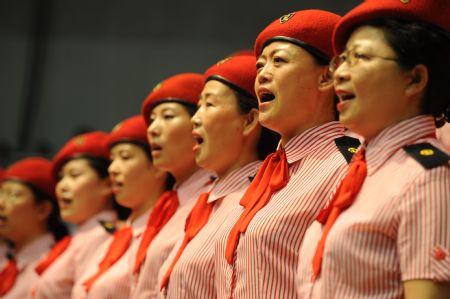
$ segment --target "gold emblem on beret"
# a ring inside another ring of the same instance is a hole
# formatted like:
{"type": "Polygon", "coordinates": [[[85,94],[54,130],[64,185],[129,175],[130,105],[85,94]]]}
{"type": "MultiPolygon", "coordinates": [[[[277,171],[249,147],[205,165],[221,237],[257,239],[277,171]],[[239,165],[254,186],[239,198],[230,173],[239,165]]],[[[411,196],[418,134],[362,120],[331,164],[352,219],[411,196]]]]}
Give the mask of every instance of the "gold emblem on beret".
{"type": "Polygon", "coordinates": [[[111,132],[114,132],[118,130],[122,127],[123,123],[124,122],[120,122],[113,127],[111,132]]]}
{"type": "Polygon", "coordinates": [[[350,147],[346,150],[349,150],[347,151],[353,154],[357,152],[357,148],[353,147],[350,147]]]}
{"type": "Polygon", "coordinates": [[[296,14],[294,13],[290,13],[285,15],[284,14],[281,18],[280,16],[280,23],[283,24],[293,17],[296,14]]]}
{"type": "Polygon", "coordinates": [[[422,156],[430,156],[434,155],[434,150],[432,149],[424,149],[420,150],[419,154],[422,156]]]}
{"type": "Polygon", "coordinates": [[[161,87],[163,83],[161,82],[159,83],[154,87],[152,91],[154,91],[152,92],[156,91],[161,88],[161,87]]]}
{"type": "Polygon", "coordinates": [[[84,136],[78,136],[73,139],[73,143],[78,146],[79,146],[85,143],[85,139],[84,136]]]}
{"type": "Polygon", "coordinates": [[[400,0],[400,2],[404,4],[407,4],[411,1],[409,0],[400,0]]]}

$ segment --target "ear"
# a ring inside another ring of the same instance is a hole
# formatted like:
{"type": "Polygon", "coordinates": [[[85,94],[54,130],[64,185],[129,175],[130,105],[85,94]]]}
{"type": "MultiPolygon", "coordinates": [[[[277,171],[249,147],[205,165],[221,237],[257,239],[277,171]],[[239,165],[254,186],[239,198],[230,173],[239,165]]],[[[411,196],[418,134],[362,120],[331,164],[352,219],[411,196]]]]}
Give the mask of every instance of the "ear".
{"type": "Polygon", "coordinates": [[[246,136],[250,135],[259,124],[258,117],[259,112],[256,108],[252,108],[246,115],[244,121],[243,131],[243,135],[246,136]]]}
{"type": "Polygon", "coordinates": [[[331,74],[329,74],[328,69],[328,67],[323,74],[322,72],[319,76],[318,89],[323,92],[328,91],[333,89],[333,79],[331,74]]]}
{"type": "Polygon", "coordinates": [[[405,90],[405,95],[409,96],[410,97],[422,94],[425,90],[427,86],[429,79],[428,69],[424,65],[420,64],[415,66],[412,70],[408,72],[409,74],[409,81],[405,90]]]}
{"type": "Polygon", "coordinates": [[[39,219],[43,221],[47,221],[46,220],[49,216],[51,213],[53,209],[53,206],[51,202],[47,200],[43,200],[45,201],[39,202],[36,206],[36,211],[38,218],[39,219]]]}

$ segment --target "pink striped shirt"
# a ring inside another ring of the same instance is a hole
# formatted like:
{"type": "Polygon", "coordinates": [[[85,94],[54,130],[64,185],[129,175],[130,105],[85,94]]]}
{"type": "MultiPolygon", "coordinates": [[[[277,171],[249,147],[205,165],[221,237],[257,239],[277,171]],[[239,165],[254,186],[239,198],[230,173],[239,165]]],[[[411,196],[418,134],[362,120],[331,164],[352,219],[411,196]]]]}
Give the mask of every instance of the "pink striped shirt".
{"type": "Polygon", "coordinates": [[[18,270],[18,274],[14,285],[6,295],[1,297],[3,299],[22,299],[26,298],[30,290],[31,285],[39,278],[38,274],[34,270],[35,267],[40,260],[48,254],[55,242],[53,236],[49,233],[42,236],[28,244],[18,252],[15,256],[18,270]]]}
{"type": "Polygon", "coordinates": [[[116,214],[112,211],[103,211],[92,217],[84,223],[77,227],[69,246],[63,254],[59,257],[54,262],[39,278],[34,284],[29,296],[34,299],[66,299],[71,297],[72,288],[75,282],[79,280],[82,274],[86,270],[93,252],[102,244],[111,238],[111,234],[100,224],[100,221],[116,222],[116,214]]]}
{"type": "Polygon", "coordinates": [[[338,184],[348,167],[346,160],[335,144],[335,139],[344,135],[344,128],[337,122],[333,122],[309,129],[291,139],[285,146],[286,157],[289,164],[290,179],[286,186],[275,193],[265,207],[258,212],[250,223],[245,233],[241,234],[232,265],[228,264],[225,258],[225,250],[229,232],[244,209],[240,206],[232,212],[220,231],[215,246],[215,257],[216,279],[218,298],[294,298],[296,294],[296,274],[299,248],[305,231],[335,192],[338,184]]]}
{"type": "Polygon", "coordinates": [[[143,233],[145,231],[147,219],[151,211],[151,209],[130,223],[126,224],[132,227],[132,237],[130,246],[117,262],[112,265],[109,269],[98,278],[87,293],[83,283],[98,271],[99,264],[105,256],[113,238],[110,238],[110,242],[105,242],[95,251],[91,253],[92,257],[88,266],[80,279],[75,284],[72,290],[72,299],[83,299],[87,298],[98,299],[129,298],[130,293],[131,275],[131,262],[132,258],[130,252],[132,252],[133,248],[138,246],[143,233]]]}
{"type": "Polygon", "coordinates": [[[450,169],[449,164],[430,169],[426,169],[401,148],[406,145],[427,142],[439,148],[443,148],[436,139],[429,137],[435,131],[433,118],[428,116],[420,116],[402,122],[386,129],[377,136],[366,148],[367,176],[360,192],[351,206],[341,214],[328,234],[323,255],[321,274],[315,282],[311,282],[312,260],[317,243],[322,233],[322,225],[316,221],[307,232],[300,253],[302,257],[299,267],[299,293],[301,298],[404,298],[403,282],[409,280],[422,279],[443,282],[450,282],[450,169]]]}
{"type": "MultiPolygon", "coordinates": [[[[212,188],[208,199],[208,203],[214,203],[213,211],[207,223],[191,242],[186,247],[171,274],[169,283],[166,294],[168,298],[188,298],[197,299],[216,298],[215,278],[214,267],[214,241],[217,232],[231,211],[237,207],[242,196],[250,183],[249,175],[253,177],[262,161],[255,161],[235,170],[227,176],[216,181],[212,188]]],[[[179,241],[171,253],[160,271],[160,280],[166,272],[178,250],[180,243],[179,241]]],[[[184,236],[179,240],[182,241],[184,236]]]]}
{"type": "MultiPolygon", "coordinates": [[[[153,240],[148,248],[145,261],[140,271],[139,275],[133,275],[132,279],[131,292],[130,298],[157,298],[159,293],[159,287],[158,274],[162,265],[167,258],[173,247],[179,238],[183,235],[185,222],[187,216],[194,205],[196,200],[201,193],[208,190],[211,187],[210,182],[211,173],[199,168],[189,179],[178,185],[175,186],[180,204],[176,212],[153,240]]],[[[132,254],[133,258],[132,264],[133,266],[138,248],[137,246],[132,254]]]]}

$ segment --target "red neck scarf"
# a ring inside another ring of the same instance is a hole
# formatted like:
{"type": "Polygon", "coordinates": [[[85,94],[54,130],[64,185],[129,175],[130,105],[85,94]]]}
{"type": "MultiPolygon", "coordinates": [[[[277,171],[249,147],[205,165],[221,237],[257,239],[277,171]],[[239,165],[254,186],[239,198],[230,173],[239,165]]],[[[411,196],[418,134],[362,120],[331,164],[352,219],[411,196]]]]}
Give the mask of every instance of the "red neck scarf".
{"type": "Polygon", "coordinates": [[[185,231],[185,235],[182,243],[178,251],[169,268],[164,276],[162,280],[161,286],[161,290],[167,287],[170,277],[172,271],[177,262],[181,256],[184,250],[188,244],[198,233],[206,224],[208,221],[213,209],[214,203],[208,203],[209,193],[205,192],[200,195],[195,205],[186,220],[185,231]]]}
{"type": "Polygon", "coordinates": [[[320,222],[325,225],[321,238],[317,246],[315,254],[313,258],[313,271],[312,280],[315,280],[320,274],[322,257],[327,236],[333,225],[341,212],[348,208],[353,202],[359,192],[367,174],[367,168],[364,156],[365,150],[363,147],[354,157],[348,170],[347,174],[341,183],[330,205],[323,210],[319,215],[317,219],[320,222]]]}
{"type": "Polygon", "coordinates": [[[66,236],[57,243],[56,244],[51,250],[45,258],[39,262],[35,269],[38,275],[42,275],[43,272],[67,249],[70,244],[72,237],[70,236],[66,236]]]}
{"type": "Polygon", "coordinates": [[[258,211],[262,209],[268,202],[272,196],[273,193],[283,188],[289,180],[289,173],[288,164],[284,150],[279,150],[267,157],[239,203],[245,208],[240,217],[232,228],[228,237],[226,248],[226,258],[229,264],[232,264],[234,253],[238,245],[240,234],[245,232],[249,224],[258,211]]]}
{"type": "Polygon", "coordinates": [[[148,247],[156,236],[164,226],[168,222],[178,209],[179,203],[176,191],[166,191],[161,197],[156,204],[153,209],[148,219],[147,226],[138,249],[135,264],[133,269],[133,273],[139,273],[141,266],[145,259],[148,247]]]}

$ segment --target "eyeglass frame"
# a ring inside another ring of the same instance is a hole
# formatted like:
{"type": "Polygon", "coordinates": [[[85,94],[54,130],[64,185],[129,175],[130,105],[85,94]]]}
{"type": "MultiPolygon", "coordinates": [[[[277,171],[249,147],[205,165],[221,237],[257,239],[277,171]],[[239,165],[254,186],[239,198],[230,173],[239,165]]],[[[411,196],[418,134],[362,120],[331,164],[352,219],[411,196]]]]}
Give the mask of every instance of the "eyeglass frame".
{"type": "Polygon", "coordinates": [[[355,48],[351,50],[347,50],[338,55],[336,55],[330,60],[327,73],[327,78],[332,81],[335,72],[343,63],[347,62],[349,67],[350,68],[354,67],[361,59],[369,59],[378,58],[384,60],[390,61],[399,62],[399,58],[387,57],[371,54],[362,54],[357,52],[355,48]],[[342,59],[338,64],[337,59],[342,59]],[[344,59],[343,57],[348,57],[344,59]]]}

